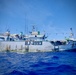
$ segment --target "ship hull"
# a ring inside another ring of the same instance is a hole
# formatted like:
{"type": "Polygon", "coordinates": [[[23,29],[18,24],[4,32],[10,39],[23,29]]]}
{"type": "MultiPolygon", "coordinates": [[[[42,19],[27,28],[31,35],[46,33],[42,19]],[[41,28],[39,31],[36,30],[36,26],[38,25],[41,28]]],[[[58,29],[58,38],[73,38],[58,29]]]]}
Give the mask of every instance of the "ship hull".
{"type": "Polygon", "coordinates": [[[60,51],[76,51],[76,44],[73,46],[72,44],[68,44],[55,46],[51,44],[51,43],[47,41],[43,41],[43,44],[41,45],[35,45],[29,44],[31,45],[25,45],[25,41],[0,41],[0,52],[8,52],[6,51],[15,52],[47,52],[60,51]]]}
{"type": "Polygon", "coordinates": [[[2,52],[6,51],[19,52],[49,52],[53,51],[54,46],[51,44],[49,43],[51,42],[48,42],[44,41],[42,45],[25,45],[25,41],[1,41],[0,44],[0,50],[1,52],[4,51],[2,52]]]}

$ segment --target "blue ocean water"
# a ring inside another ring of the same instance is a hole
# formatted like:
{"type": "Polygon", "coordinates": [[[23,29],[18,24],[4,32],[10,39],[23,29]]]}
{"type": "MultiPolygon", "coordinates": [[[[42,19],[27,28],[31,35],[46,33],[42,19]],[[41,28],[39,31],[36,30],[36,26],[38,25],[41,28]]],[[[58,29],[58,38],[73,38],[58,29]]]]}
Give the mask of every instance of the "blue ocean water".
{"type": "Polygon", "coordinates": [[[5,53],[0,53],[0,75],[76,75],[76,52],[47,52],[39,53],[41,52],[33,53],[29,53],[21,54],[12,52],[9,52],[5,53]]]}

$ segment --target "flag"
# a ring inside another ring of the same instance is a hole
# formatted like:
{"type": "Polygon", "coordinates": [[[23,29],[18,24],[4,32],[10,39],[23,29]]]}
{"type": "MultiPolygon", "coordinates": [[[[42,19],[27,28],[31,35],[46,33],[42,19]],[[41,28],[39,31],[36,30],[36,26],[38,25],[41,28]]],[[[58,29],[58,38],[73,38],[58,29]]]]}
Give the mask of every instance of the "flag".
{"type": "Polygon", "coordinates": [[[72,30],[72,28],[69,29],[72,30]]]}

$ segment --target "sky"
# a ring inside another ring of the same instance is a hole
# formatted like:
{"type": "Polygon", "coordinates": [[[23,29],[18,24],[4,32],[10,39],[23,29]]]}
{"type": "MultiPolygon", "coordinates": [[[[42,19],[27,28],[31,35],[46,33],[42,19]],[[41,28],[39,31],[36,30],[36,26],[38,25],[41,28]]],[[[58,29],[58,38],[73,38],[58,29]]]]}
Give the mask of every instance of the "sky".
{"type": "Polygon", "coordinates": [[[44,33],[49,37],[47,38],[51,40],[54,39],[64,39],[66,37],[68,38],[70,34],[70,28],[72,28],[74,34],[74,38],[76,38],[76,0],[0,0],[0,33],[5,33],[8,28],[12,34],[14,33],[18,33],[23,32],[25,34],[30,34],[28,33],[32,30],[32,26],[34,25],[36,29],[37,30],[41,32],[42,34],[44,33]]]}

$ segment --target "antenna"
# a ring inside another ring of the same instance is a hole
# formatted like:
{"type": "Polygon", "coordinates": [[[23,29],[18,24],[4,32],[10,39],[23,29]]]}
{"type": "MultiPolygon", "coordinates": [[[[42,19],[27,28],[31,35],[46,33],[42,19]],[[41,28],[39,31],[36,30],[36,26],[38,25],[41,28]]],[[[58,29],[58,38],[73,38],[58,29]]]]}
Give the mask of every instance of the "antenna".
{"type": "Polygon", "coordinates": [[[26,34],[26,25],[25,23],[24,31],[26,34]]]}
{"type": "Polygon", "coordinates": [[[35,31],[35,25],[32,26],[32,31],[35,31]]]}

